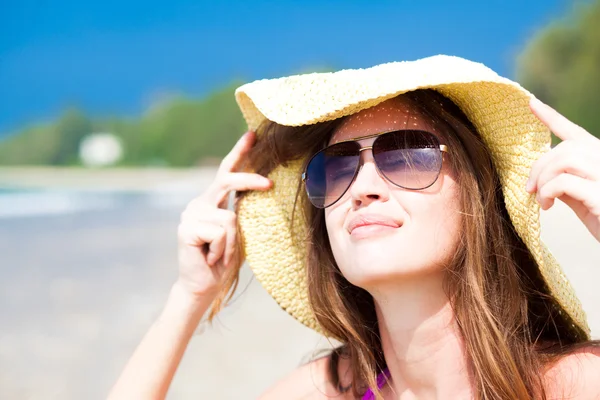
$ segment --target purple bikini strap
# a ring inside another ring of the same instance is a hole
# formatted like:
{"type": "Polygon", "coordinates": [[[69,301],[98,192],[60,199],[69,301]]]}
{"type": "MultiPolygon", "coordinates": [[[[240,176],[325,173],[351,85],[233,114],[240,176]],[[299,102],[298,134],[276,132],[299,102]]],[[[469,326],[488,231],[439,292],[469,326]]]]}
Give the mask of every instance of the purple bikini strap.
{"type": "MultiPolygon", "coordinates": [[[[389,370],[386,368],[378,375],[377,380],[377,388],[380,389],[385,385],[390,376],[389,370]]],[[[373,391],[369,388],[367,390],[362,398],[362,400],[374,400],[375,398],[373,391]]]]}

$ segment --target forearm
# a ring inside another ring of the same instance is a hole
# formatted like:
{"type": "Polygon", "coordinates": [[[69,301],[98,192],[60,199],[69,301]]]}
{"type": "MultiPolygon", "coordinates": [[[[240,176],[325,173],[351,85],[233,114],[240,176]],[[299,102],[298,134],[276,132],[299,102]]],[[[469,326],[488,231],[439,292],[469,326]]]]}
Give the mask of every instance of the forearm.
{"type": "Polygon", "coordinates": [[[209,307],[211,299],[194,299],[176,284],[172,288],[164,309],[136,349],[109,395],[109,400],[164,399],[171,382],[187,346],[202,316],[209,307]]]}

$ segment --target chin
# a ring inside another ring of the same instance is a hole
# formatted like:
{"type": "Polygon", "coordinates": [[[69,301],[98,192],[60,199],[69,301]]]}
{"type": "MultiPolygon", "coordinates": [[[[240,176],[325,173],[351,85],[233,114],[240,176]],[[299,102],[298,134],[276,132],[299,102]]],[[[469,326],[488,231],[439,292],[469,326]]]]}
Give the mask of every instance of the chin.
{"type": "Polygon", "coordinates": [[[389,284],[392,281],[399,281],[418,278],[420,276],[424,277],[443,270],[444,263],[440,262],[437,258],[430,258],[422,256],[427,254],[432,255],[432,249],[405,251],[397,247],[392,251],[380,250],[375,252],[360,251],[356,253],[352,252],[346,252],[344,259],[337,263],[341,271],[348,281],[354,285],[362,288],[371,287],[383,283],[389,284]]]}
{"type": "Polygon", "coordinates": [[[431,241],[431,235],[423,235],[401,228],[395,230],[377,229],[361,231],[359,235],[339,237],[331,242],[333,253],[340,270],[349,282],[358,287],[370,287],[379,283],[388,283],[392,280],[399,281],[428,275],[443,270],[451,253],[452,244],[431,241]]]}
{"type": "Polygon", "coordinates": [[[380,260],[378,256],[372,259],[367,259],[360,257],[354,259],[348,262],[344,268],[340,267],[343,274],[350,283],[361,287],[376,282],[395,280],[404,277],[413,276],[422,272],[423,266],[406,264],[402,262],[398,262],[398,259],[393,256],[380,260]]]}

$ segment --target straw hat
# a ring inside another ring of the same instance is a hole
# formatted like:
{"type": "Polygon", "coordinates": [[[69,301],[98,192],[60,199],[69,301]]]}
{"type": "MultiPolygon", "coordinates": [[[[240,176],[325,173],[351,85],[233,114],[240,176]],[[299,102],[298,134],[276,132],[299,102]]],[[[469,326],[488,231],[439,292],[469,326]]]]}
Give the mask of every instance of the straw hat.
{"type": "MultiPolygon", "coordinates": [[[[266,120],[289,126],[309,125],[350,115],[403,93],[418,89],[434,89],[453,101],[466,115],[476,128],[491,151],[501,181],[507,210],[517,232],[531,252],[551,293],[572,320],[574,331],[578,327],[589,337],[590,332],[584,311],[570,283],[557,262],[540,239],[540,219],[539,206],[534,196],[524,190],[532,164],[545,152],[550,149],[550,131],[531,112],[528,105],[531,94],[516,83],[500,76],[483,65],[456,57],[439,55],[414,61],[386,63],[366,69],[344,70],[333,73],[316,73],[252,82],[237,88],[235,96],[250,130],[255,130],[266,120]]],[[[239,205],[239,218],[247,260],[256,277],[282,308],[306,326],[322,332],[309,306],[305,262],[306,248],[292,238],[304,237],[307,228],[297,221],[290,229],[290,220],[302,164],[298,161],[286,167],[278,166],[268,177],[274,181],[274,187],[267,192],[256,191],[244,196],[239,205]]]]}

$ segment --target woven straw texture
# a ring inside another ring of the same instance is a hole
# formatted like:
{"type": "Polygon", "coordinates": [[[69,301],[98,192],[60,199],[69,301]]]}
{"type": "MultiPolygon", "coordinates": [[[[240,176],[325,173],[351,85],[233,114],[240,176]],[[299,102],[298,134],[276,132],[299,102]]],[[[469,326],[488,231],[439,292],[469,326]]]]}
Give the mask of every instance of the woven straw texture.
{"type": "MultiPolygon", "coordinates": [[[[501,180],[506,206],[514,227],[533,255],[551,292],[563,309],[588,336],[590,332],[585,313],[571,285],[558,263],[540,239],[539,207],[534,196],[525,192],[525,185],[533,162],[550,149],[550,132],[530,111],[528,105],[531,94],[514,82],[499,76],[484,65],[456,57],[439,55],[415,61],[387,63],[366,69],[344,70],[333,73],[315,73],[253,82],[236,89],[236,99],[250,129],[255,131],[266,119],[287,126],[309,125],[350,115],[408,91],[427,88],[437,90],[459,106],[475,126],[490,149],[501,180]]],[[[274,182],[274,188],[266,192],[251,192],[239,204],[239,218],[247,260],[256,277],[282,308],[305,325],[323,334],[309,306],[305,268],[305,249],[301,239],[305,237],[306,227],[301,225],[298,218],[291,229],[291,215],[301,170],[301,162],[286,167],[278,166],[269,176],[274,182]]]]}

